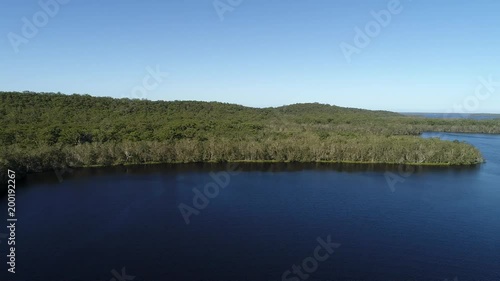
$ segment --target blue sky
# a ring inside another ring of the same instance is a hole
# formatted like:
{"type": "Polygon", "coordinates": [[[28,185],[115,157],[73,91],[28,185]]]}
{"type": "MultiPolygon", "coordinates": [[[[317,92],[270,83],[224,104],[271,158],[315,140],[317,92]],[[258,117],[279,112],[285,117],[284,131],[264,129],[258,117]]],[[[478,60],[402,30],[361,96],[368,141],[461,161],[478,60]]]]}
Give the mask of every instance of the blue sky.
{"type": "MultiPolygon", "coordinates": [[[[500,112],[500,1],[432,0],[401,0],[398,14],[388,10],[391,0],[243,0],[240,4],[235,0],[218,0],[218,7],[231,7],[220,18],[212,0],[122,0],[118,1],[74,0],[58,5],[58,11],[48,16],[45,23],[42,13],[46,13],[38,1],[18,0],[4,0],[0,13],[0,90],[22,90],[89,94],[97,96],[144,98],[155,100],[196,100],[229,102],[258,107],[274,106],[302,102],[318,102],[360,108],[418,112],[500,112]],[[390,11],[391,20],[370,38],[370,42],[347,60],[340,46],[342,42],[355,47],[355,28],[364,29],[374,18],[372,12],[383,11],[390,11]],[[478,97],[475,91],[481,83],[479,77],[495,81],[495,92],[491,91],[478,97]],[[39,26],[31,39],[23,35],[24,17],[33,25],[37,14],[39,26]],[[148,78],[148,72],[157,68],[163,73],[159,80],[148,78]]],[[[41,0],[48,3],[55,0],[41,0]]]]}

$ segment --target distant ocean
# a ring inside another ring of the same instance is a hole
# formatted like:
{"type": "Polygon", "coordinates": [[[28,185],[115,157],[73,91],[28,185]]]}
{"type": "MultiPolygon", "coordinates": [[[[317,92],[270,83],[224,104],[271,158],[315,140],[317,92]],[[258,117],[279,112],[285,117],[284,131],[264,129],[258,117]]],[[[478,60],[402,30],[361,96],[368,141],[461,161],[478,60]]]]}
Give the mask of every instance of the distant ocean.
{"type": "Polygon", "coordinates": [[[478,114],[456,113],[407,113],[405,112],[400,114],[411,116],[419,116],[428,118],[449,119],[466,119],[483,120],[496,119],[500,119],[500,114],[478,114]]]}

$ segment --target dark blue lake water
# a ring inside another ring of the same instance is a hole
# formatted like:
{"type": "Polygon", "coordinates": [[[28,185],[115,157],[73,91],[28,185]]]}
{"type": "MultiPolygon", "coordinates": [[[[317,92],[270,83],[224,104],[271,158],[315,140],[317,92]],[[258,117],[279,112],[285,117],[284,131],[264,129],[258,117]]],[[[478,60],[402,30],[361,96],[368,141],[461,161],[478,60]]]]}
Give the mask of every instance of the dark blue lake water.
{"type": "MultiPolygon", "coordinates": [[[[2,258],[0,280],[258,280],[454,280],[500,280],[500,136],[445,134],[424,134],[424,136],[464,140],[477,146],[483,153],[488,162],[477,167],[443,168],[418,167],[414,170],[398,166],[287,164],[240,165],[235,169],[239,173],[228,173],[234,168],[224,165],[168,165],[83,169],[65,172],[60,182],[55,173],[36,174],[17,184],[16,274],[7,274],[5,238],[0,243],[2,258]],[[184,218],[179,208],[181,203],[184,211],[189,210],[194,214],[184,218]],[[194,195],[206,189],[209,196],[194,195]]],[[[6,224],[7,198],[0,200],[2,225],[6,224]]]]}

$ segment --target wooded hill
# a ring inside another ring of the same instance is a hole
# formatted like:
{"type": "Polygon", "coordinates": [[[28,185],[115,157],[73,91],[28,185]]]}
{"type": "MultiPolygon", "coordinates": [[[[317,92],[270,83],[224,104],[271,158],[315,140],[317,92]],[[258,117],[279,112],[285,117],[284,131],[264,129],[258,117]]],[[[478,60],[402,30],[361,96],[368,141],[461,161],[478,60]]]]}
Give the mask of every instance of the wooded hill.
{"type": "Polygon", "coordinates": [[[218,102],[176,101],[171,102],[122,99],[84,95],[67,95],[51,93],[15,92],[0,92],[0,166],[3,172],[8,168],[24,172],[41,171],[70,166],[81,166],[154,163],[248,161],[389,163],[465,165],[480,163],[483,159],[479,151],[469,144],[431,139],[422,139],[418,135],[425,131],[480,133],[500,133],[500,120],[432,119],[406,116],[386,111],[373,111],[340,107],[322,104],[298,104],[274,108],[253,108],[218,102]]]}

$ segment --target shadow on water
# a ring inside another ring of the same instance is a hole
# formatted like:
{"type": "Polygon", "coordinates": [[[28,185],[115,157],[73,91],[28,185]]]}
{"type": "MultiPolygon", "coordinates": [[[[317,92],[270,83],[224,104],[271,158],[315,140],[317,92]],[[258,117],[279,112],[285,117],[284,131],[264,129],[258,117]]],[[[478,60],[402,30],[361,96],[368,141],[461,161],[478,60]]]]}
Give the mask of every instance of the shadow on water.
{"type": "Polygon", "coordinates": [[[227,171],[231,169],[244,172],[268,172],[272,173],[291,172],[298,172],[311,170],[329,172],[333,171],[343,173],[367,173],[371,172],[376,173],[392,172],[397,173],[457,173],[474,172],[478,170],[481,165],[454,166],[420,166],[389,164],[362,164],[340,163],[299,163],[291,162],[289,163],[200,163],[178,164],[157,164],[118,166],[106,167],[78,168],[69,169],[65,174],[59,176],[54,172],[47,172],[28,175],[24,181],[23,186],[28,186],[41,183],[50,184],[55,184],[65,180],[73,180],[86,179],[94,177],[124,175],[146,175],[191,172],[212,172],[227,171]]]}

